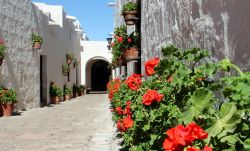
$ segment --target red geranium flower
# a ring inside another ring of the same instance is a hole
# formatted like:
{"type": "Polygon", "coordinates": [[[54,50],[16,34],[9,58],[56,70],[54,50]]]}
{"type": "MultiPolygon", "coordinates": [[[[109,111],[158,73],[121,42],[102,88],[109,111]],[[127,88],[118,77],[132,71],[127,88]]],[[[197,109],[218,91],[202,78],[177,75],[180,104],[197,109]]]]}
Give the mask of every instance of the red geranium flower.
{"type": "Polygon", "coordinates": [[[123,113],[123,111],[121,107],[116,107],[115,110],[119,115],[122,115],[123,113]]]}
{"type": "Polygon", "coordinates": [[[148,61],[145,63],[145,67],[146,75],[150,76],[151,75],[155,73],[155,69],[154,71],[155,65],[156,67],[159,63],[159,58],[155,58],[153,59],[152,59],[148,61]]]}
{"type": "Polygon", "coordinates": [[[128,38],[128,42],[131,43],[132,41],[132,39],[130,38],[128,38]]]}
{"type": "MultiPolygon", "coordinates": [[[[185,146],[190,145],[196,140],[200,140],[204,139],[208,137],[208,134],[200,127],[193,122],[184,127],[183,125],[179,125],[166,131],[166,133],[168,136],[167,140],[166,138],[163,144],[163,148],[167,151],[169,151],[182,150],[185,146]]],[[[199,151],[201,150],[192,147],[190,148],[188,148],[187,151],[199,151]]],[[[211,147],[207,146],[206,146],[203,151],[212,151],[208,149],[212,149],[211,147]]]]}
{"type": "Polygon", "coordinates": [[[118,120],[117,125],[117,129],[118,127],[119,131],[124,132],[126,131],[126,128],[125,128],[123,123],[122,120],[118,120]]]}
{"type": "Polygon", "coordinates": [[[132,114],[130,104],[131,106],[131,101],[127,101],[126,103],[126,107],[124,111],[123,112],[124,115],[128,114],[126,115],[129,117],[131,117],[132,114]]]}
{"type": "Polygon", "coordinates": [[[127,129],[132,127],[133,126],[133,122],[135,122],[131,119],[132,118],[128,116],[123,119],[124,127],[127,128],[127,129]]]}
{"type": "Polygon", "coordinates": [[[202,151],[213,151],[213,149],[209,146],[205,146],[202,151]]]}
{"type": "Polygon", "coordinates": [[[117,38],[118,42],[122,42],[123,41],[123,37],[119,37],[117,38]]]}
{"type": "Polygon", "coordinates": [[[139,74],[134,74],[130,76],[125,82],[125,84],[127,84],[130,89],[136,91],[134,90],[138,90],[139,89],[141,84],[142,84],[141,77],[141,75],[139,74]]]}
{"type": "Polygon", "coordinates": [[[155,101],[160,102],[162,100],[163,96],[163,94],[159,94],[156,90],[147,90],[145,94],[143,95],[142,99],[142,103],[145,105],[151,105],[151,103],[155,101]]]}
{"type": "Polygon", "coordinates": [[[186,151],[201,151],[199,149],[192,147],[191,148],[187,148],[186,151]]]}

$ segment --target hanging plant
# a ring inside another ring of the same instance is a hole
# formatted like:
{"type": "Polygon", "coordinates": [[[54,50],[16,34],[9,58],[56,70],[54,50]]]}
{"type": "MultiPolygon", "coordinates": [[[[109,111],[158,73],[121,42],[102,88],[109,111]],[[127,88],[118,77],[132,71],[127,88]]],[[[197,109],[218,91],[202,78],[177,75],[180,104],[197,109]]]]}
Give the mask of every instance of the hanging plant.
{"type": "Polygon", "coordinates": [[[32,36],[31,34],[32,38],[33,46],[34,49],[40,49],[41,47],[42,42],[43,44],[43,39],[42,38],[38,33],[32,32],[32,36]]]}
{"type": "Polygon", "coordinates": [[[2,40],[0,40],[0,65],[1,65],[4,59],[6,50],[7,48],[5,45],[4,41],[2,40]]]}
{"type": "Polygon", "coordinates": [[[79,63],[79,61],[75,58],[74,57],[73,62],[74,68],[78,67],[79,63]]]}
{"type": "Polygon", "coordinates": [[[131,2],[127,2],[129,3],[124,4],[122,9],[122,13],[124,17],[126,24],[127,25],[134,25],[135,23],[138,18],[137,15],[138,17],[138,13],[137,9],[138,11],[137,7],[138,9],[137,3],[131,2]]]}
{"type": "Polygon", "coordinates": [[[69,65],[67,64],[63,64],[62,68],[63,74],[64,76],[68,76],[68,74],[70,70],[69,65]]]}
{"type": "Polygon", "coordinates": [[[68,64],[71,64],[73,58],[73,54],[71,53],[66,53],[66,59],[68,64]]]}

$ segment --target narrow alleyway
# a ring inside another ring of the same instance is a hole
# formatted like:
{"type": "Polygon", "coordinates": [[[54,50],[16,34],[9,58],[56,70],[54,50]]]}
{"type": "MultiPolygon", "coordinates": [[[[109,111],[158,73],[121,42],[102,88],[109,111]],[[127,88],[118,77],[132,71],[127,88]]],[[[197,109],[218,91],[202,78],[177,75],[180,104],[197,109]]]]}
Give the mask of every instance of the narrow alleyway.
{"type": "Polygon", "coordinates": [[[14,116],[7,118],[6,117],[0,118],[0,151],[117,151],[116,141],[114,139],[113,141],[115,129],[111,118],[111,114],[109,110],[109,102],[106,94],[89,94],[91,95],[86,95],[73,101],[62,103],[53,107],[46,107],[38,109],[34,109],[23,113],[19,116],[14,116]]]}

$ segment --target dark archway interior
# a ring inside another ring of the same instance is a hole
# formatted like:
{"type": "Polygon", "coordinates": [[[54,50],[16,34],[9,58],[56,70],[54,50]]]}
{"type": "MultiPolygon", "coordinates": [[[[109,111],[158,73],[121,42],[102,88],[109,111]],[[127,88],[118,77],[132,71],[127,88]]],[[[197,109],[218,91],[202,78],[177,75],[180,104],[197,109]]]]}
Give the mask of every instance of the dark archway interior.
{"type": "Polygon", "coordinates": [[[110,73],[111,73],[109,69],[109,66],[108,62],[107,62],[103,60],[100,60],[93,63],[91,70],[91,85],[92,91],[105,91],[107,90],[106,86],[109,80],[110,73]]]}

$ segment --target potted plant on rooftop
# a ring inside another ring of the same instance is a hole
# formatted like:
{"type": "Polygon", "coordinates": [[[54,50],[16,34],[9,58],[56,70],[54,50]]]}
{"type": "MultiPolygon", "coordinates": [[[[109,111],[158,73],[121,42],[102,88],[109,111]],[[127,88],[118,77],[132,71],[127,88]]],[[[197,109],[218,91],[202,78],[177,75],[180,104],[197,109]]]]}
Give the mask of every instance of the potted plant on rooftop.
{"type": "Polygon", "coordinates": [[[127,2],[129,3],[125,3],[123,6],[122,10],[122,14],[124,17],[126,24],[127,25],[134,25],[136,20],[138,19],[138,7],[137,3],[131,2],[127,2]]]}
{"type": "Polygon", "coordinates": [[[60,98],[61,97],[63,93],[61,89],[53,82],[51,82],[49,91],[51,99],[51,104],[59,104],[60,98]]]}
{"type": "Polygon", "coordinates": [[[2,64],[5,56],[5,52],[7,47],[5,45],[4,41],[0,39],[0,66],[2,64]]]}
{"type": "Polygon", "coordinates": [[[71,64],[72,63],[73,55],[72,53],[66,53],[66,56],[67,64],[71,64]]]}
{"type": "Polygon", "coordinates": [[[14,103],[16,103],[17,102],[16,93],[14,89],[8,89],[1,87],[0,90],[0,99],[1,109],[0,114],[1,112],[3,116],[11,116],[14,108],[14,103]]]}
{"type": "Polygon", "coordinates": [[[78,91],[78,95],[80,96],[84,95],[85,87],[85,85],[80,85],[78,91]]]}
{"type": "Polygon", "coordinates": [[[70,70],[69,65],[67,64],[63,64],[62,69],[63,74],[64,76],[68,76],[68,74],[70,70]]]}
{"type": "Polygon", "coordinates": [[[64,101],[70,100],[72,94],[72,90],[66,85],[64,85],[63,93],[64,95],[64,101]]]}
{"type": "Polygon", "coordinates": [[[41,44],[43,43],[43,39],[42,38],[38,33],[32,32],[32,36],[31,34],[32,38],[33,46],[34,49],[41,49],[41,44]]]}

